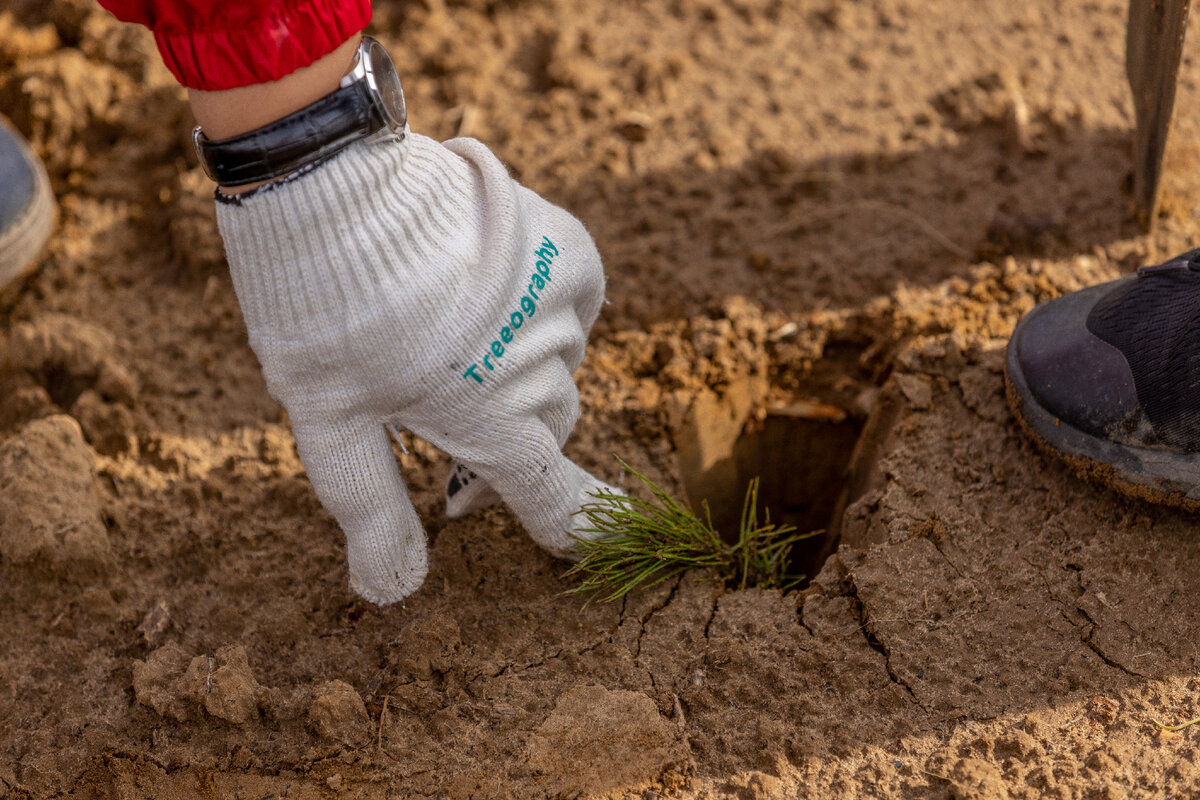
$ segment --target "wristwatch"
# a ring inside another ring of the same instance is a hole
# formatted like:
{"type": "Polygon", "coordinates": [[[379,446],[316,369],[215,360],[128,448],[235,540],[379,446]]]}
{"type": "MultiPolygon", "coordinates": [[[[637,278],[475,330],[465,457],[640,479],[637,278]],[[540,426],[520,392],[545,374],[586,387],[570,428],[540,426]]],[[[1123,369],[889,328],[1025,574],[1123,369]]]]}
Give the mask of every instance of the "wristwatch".
{"type": "Polygon", "coordinates": [[[385,48],[374,38],[364,35],[352,69],[341,81],[338,89],[304,108],[265,126],[227,139],[209,140],[198,125],[193,130],[193,143],[201,165],[208,176],[223,186],[239,186],[278,178],[320,162],[359,140],[403,139],[407,117],[405,100],[400,80],[393,63],[385,48]]]}

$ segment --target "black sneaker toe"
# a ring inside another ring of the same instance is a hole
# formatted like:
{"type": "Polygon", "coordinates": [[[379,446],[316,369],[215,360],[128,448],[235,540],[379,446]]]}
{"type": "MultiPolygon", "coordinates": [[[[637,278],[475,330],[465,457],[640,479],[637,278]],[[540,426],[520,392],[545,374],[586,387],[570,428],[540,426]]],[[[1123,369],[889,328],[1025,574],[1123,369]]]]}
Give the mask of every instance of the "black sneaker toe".
{"type": "Polygon", "coordinates": [[[1141,269],[1140,274],[1075,292],[1036,307],[1017,325],[1006,353],[1006,381],[1009,404],[1020,424],[1044,449],[1067,462],[1076,473],[1132,496],[1200,512],[1200,395],[1200,354],[1196,337],[1200,329],[1200,259],[1200,251],[1193,251],[1159,266],[1141,269]]]}
{"type": "Polygon", "coordinates": [[[1124,354],[1089,331],[1086,322],[1089,314],[1100,299],[1136,278],[1131,276],[1069,294],[1038,306],[1021,320],[1010,341],[1007,362],[1010,383],[1015,384],[1023,404],[1034,403],[1057,421],[1096,436],[1103,436],[1135,414],[1138,403],[1133,375],[1124,354]]]}

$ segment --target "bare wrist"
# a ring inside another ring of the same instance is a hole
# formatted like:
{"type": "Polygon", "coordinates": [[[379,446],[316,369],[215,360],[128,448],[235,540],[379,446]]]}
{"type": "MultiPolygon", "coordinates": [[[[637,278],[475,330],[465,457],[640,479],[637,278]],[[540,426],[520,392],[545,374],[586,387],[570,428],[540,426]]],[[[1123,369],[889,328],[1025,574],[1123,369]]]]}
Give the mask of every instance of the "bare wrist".
{"type": "Polygon", "coordinates": [[[193,115],[209,139],[225,139],[259,128],[301,109],[337,89],[340,80],[350,69],[362,35],[356,34],[333,51],[310,65],[273,82],[252,85],[224,91],[211,92],[189,89],[188,94],[193,115]]]}

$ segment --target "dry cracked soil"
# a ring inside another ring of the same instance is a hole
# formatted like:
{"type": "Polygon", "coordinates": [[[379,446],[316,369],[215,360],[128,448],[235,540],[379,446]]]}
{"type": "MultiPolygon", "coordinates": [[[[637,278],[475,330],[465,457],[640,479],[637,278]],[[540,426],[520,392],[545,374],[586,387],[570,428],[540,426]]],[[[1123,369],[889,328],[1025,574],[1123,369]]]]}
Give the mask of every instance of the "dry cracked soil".
{"type": "Polygon", "coordinates": [[[1159,727],[1200,716],[1196,518],[1089,486],[1026,441],[1004,405],[1002,364],[1007,335],[1033,304],[1188,248],[1200,231],[1200,65],[1186,52],[1157,232],[1143,235],[1130,215],[1132,111],[1123,71],[1125,5],[1115,0],[671,0],[599,3],[582,0],[377,0],[372,30],[397,56],[415,129],[437,137],[476,136],[492,146],[520,180],[581,217],[595,236],[609,271],[608,299],[579,374],[584,416],[566,449],[583,467],[629,487],[613,455],[679,494],[710,498],[719,519],[736,513],[737,487],[756,474],[777,516],[828,532],[798,555],[813,579],[802,591],[730,590],[696,572],[606,606],[564,596],[563,565],[540,551],[501,506],[447,521],[440,490],[449,459],[411,436],[398,456],[431,539],[432,574],[405,604],[379,609],[349,593],[340,532],[307,483],[283,410],[267,395],[235,301],[212,213],[211,189],[189,149],[190,112],[143,30],[118,24],[88,0],[9,0],[0,11],[0,107],[45,159],[59,204],[59,225],[34,274],[0,298],[0,798],[772,798],[1126,798],[1200,796],[1199,730],[1159,727]]]}

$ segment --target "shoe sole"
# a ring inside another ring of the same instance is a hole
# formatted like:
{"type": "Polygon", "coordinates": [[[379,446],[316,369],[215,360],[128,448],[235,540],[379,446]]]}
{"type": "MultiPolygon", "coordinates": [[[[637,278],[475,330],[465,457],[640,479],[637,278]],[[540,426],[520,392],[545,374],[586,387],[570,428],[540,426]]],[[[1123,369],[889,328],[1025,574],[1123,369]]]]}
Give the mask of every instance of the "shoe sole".
{"type": "Polygon", "coordinates": [[[1147,448],[1138,448],[1099,438],[1068,425],[1039,405],[1024,379],[1014,351],[1023,320],[1010,340],[1005,359],[1005,381],[1008,404],[1022,428],[1042,450],[1064,462],[1081,478],[1104,485],[1124,495],[1193,512],[1200,511],[1200,457],[1147,448]]]}
{"type": "Polygon", "coordinates": [[[0,291],[30,273],[37,263],[38,257],[46,243],[55,224],[57,209],[47,173],[38,158],[21,141],[34,175],[33,198],[26,209],[0,238],[0,291]]]}

